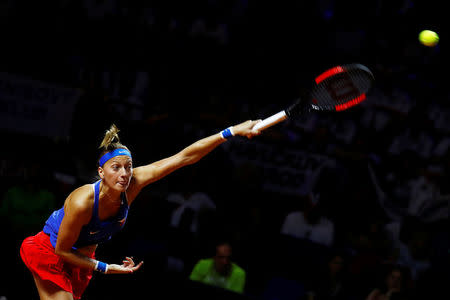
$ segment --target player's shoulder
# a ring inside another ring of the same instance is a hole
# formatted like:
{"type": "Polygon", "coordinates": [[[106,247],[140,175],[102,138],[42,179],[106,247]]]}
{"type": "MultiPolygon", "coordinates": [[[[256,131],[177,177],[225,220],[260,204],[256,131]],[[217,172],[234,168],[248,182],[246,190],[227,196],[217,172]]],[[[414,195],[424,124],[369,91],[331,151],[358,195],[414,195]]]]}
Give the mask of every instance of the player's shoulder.
{"type": "Polygon", "coordinates": [[[94,190],[92,184],[85,184],[75,189],[72,193],[72,195],[79,196],[83,196],[87,197],[95,195],[94,194],[94,190]]]}
{"type": "Polygon", "coordinates": [[[68,197],[65,205],[71,208],[81,212],[85,211],[89,212],[92,209],[94,201],[94,191],[91,184],[85,184],[75,189],[68,197]]]}

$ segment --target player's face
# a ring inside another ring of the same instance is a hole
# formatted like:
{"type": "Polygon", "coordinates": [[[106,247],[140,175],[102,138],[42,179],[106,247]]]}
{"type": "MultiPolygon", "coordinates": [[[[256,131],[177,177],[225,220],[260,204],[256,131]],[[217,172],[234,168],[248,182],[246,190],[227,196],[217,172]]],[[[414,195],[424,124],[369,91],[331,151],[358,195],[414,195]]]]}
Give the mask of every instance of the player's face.
{"type": "Polygon", "coordinates": [[[99,168],[99,172],[100,176],[104,182],[110,187],[116,190],[123,192],[128,188],[132,175],[133,171],[132,164],[132,159],[128,156],[125,155],[121,156],[117,156],[112,158],[105,163],[104,166],[99,168]]]}

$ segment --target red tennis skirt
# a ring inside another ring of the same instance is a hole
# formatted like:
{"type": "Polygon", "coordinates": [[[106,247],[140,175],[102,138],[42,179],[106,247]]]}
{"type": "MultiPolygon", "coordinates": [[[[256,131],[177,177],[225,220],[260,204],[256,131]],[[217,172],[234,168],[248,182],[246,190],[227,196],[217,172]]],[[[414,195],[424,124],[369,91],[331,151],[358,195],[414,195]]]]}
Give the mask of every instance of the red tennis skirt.
{"type": "MultiPolygon", "coordinates": [[[[66,291],[72,293],[74,299],[80,299],[89,282],[92,277],[92,270],[78,267],[66,262],[59,256],[55,252],[48,235],[42,231],[37,234],[26,238],[22,243],[20,250],[20,254],[23,261],[27,267],[31,272],[39,277],[43,280],[51,281],[66,291]]],[[[93,253],[91,258],[95,258],[93,253]]]]}

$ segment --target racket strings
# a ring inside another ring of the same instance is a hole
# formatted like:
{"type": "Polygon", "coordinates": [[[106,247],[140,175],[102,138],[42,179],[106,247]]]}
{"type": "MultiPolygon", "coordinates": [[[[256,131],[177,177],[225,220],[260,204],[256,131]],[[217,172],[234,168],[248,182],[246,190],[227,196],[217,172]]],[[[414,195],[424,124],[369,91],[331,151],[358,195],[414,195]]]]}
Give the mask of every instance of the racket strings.
{"type": "Polygon", "coordinates": [[[373,78],[371,73],[359,68],[352,69],[346,67],[346,71],[333,74],[320,82],[311,93],[311,104],[314,109],[323,110],[344,110],[361,102],[366,98],[366,94],[372,84],[373,78]]]}

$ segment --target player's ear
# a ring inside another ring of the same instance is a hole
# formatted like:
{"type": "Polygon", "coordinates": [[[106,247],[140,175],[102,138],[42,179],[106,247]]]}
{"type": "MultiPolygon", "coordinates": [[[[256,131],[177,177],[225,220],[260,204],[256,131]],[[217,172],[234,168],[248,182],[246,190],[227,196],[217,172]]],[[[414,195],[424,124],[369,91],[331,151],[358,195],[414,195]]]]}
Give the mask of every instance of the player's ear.
{"type": "Polygon", "coordinates": [[[98,173],[101,179],[105,178],[104,177],[104,172],[103,168],[99,166],[98,169],[98,173]]]}

